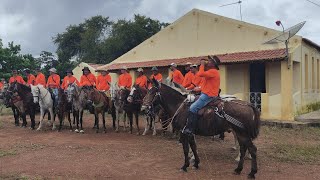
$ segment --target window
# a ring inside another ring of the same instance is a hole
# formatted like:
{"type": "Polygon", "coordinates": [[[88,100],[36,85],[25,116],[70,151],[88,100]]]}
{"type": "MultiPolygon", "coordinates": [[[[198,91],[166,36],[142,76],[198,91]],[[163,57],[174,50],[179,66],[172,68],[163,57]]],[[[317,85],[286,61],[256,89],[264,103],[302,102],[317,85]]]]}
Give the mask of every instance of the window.
{"type": "Polygon", "coordinates": [[[308,90],[309,85],[308,80],[308,56],[309,55],[305,54],[305,90],[308,90]]]}
{"type": "Polygon", "coordinates": [[[311,70],[312,76],[311,74],[312,82],[311,80],[312,84],[312,90],[313,92],[316,88],[315,72],[315,68],[314,57],[312,57],[312,63],[311,61],[312,65],[311,63],[312,68],[311,66],[312,72],[311,70]]]}

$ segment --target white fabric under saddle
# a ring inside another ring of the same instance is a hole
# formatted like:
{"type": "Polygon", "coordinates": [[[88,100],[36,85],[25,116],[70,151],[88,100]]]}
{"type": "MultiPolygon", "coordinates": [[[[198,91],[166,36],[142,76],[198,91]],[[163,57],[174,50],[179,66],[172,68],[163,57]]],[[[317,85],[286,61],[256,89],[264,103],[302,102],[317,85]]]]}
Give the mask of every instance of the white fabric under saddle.
{"type": "MultiPolygon", "coordinates": [[[[226,102],[227,101],[237,100],[237,97],[232,95],[220,95],[220,98],[224,101],[226,102]]],[[[190,103],[193,103],[195,100],[196,95],[194,94],[188,94],[187,99],[186,101],[190,103]]]]}

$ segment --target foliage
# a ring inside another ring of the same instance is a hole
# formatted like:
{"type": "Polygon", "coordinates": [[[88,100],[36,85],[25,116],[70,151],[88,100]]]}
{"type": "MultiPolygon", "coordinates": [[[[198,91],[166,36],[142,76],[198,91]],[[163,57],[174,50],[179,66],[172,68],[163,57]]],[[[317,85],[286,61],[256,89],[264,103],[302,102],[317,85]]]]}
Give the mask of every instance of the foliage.
{"type": "Polygon", "coordinates": [[[300,115],[315,111],[320,110],[320,102],[314,102],[316,103],[312,103],[308,104],[300,109],[296,112],[296,115],[300,115]]]}

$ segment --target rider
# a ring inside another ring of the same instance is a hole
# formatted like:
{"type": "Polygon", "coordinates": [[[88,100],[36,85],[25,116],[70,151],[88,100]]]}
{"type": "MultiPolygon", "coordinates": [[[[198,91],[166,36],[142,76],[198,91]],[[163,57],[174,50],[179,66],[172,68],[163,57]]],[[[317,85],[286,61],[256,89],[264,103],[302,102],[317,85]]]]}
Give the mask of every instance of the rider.
{"type": "Polygon", "coordinates": [[[147,77],[145,76],[142,68],[138,68],[137,70],[138,74],[138,78],[137,76],[135,84],[142,88],[147,88],[147,77]]]}
{"type": "Polygon", "coordinates": [[[203,77],[205,79],[201,89],[201,94],[198,100],[193,103],[190,107],[189,112],[187,123],[182,132],[183,134],[192,135],[196,126],[196,122],[198,119],[198,111],[204,107],[215,98],[219,95],[220,79],[219,68],[218,66],[220,62],[219,58],[216,56],[209,56],[208,61],[207,63],[205,59],[201,60],[200,64],[201,64],[199,69],[198,76],[203,77]],[[205,70],[206,67],[206,72],[205,70]]]}
{"type": "Polygon", "coordinates": [[[55,68],[51,68],[50,70],[49,68],[50,76],[49,75],[47,83],[46,87],[50,90],[49,91],[53,93],[54,99],[54,105],[57,106],[58,102],[58,91],[59,93],[58,89],[60,86],[60,77],[57,73],[57,70],[55,68]]]}
{"type": "MultiPolygon", "coordinates": [[[[152,67],[151,72],[152,70],[152,73],[150,77],[151,80],[154,79],[161,83],[162,81],[162,74],[160,73],[159,72],[157,67],[152,67]]],[[[152,85],[149,81],[148,89],[149,89],[153,86],[152,85]]]]}
{"type": "Polygon", "coordinates": [[[9,80],[9,82],[10,84],[16,82],[23,84],[26,84],[22,77],[19,75],[18,76],[18,72],[15,68],[14,70],[12,70],[13,75],[9,80]]]}
{"type": "Polygon", "coordinates": [[[195,64],[190,66],[190,72],[194,74],[194,79],[193,77],[192,81],[189,86],[186,87],[187,90],[192,90],[194,92],[201,92],[201,86],[204,81],[204,78],[199,76],[198,71],[198,65],[195,64]]]}
{"type": "Polygon", "coordinates": [[[101,73],[97,78],[96,84],[97,90],[105,92],[109,91],[111,82],[111,76],[109,75],[109,71],[107,70],[98,70],[102,72],[101,73]]]}
{"type": "Polygon", "coordinates": [[[181,70],[180,72],[177,68],[177,64],[173,63],[172,64],[171,62],[170,69],[172,72],[171,77],[171,81],[172,81],[178,84],[182,85],[184,78],[184,77],[181,72],[181,70]]]}
{"type": "Polygon", "coordinates": [[[79,86],[80,85],[78,81],[73,75],[73,74],[72,70],[68,69],[66,72],[67,76],[64,77],[61,87],[62,89],[66,90],[69,84],[75,83],[79,86]]]}
{"type": "Polygon", "coordinates": [[[46,79],[44,74],[42,73],[40,68],[38,68],[37,71],[37,75],[35,79],[35,85],[43,85],[41,86],[46,87],[46,79]]]}
{"type": "Polygon", "coordinates": [[[25,69],[25,73],[27,78],[27,84],[28,86],[33,85],[35,85],[35,81],[36,79],[34,75],[30,73],[30,69],[25,69]]]}
{"type": "Polygon", "coordinates": [[[80,86],[91,86],[91,87],[96,85],[96,77],[93,75],[88,67],[85,67],[82,69],[83,73],[83,74],[80,79],[80,86]]]}
{"type": "Polygon", "coordinates": [[[183,80],[182,86],[186,88],[187,87],[191,85],[192,81],[194,78],[194,72],[193,74],[190,70],[192,63],[188,62],[187,61],[185,68],[185,69],[187,73],[185,75],[184,82],[183,80]]]}
{"type": "Polygon", "coordinates": [[[4,78],[1,78],[0,85],[0,91],[5,87],[3,86],[7,83],[6,82],[4,78]]]}
{"type": "Polygon", "coordinates": [[[132,78],[130,74],[128,73],[127,68],[126,66],[123,66],[121,70],[121,75],[119,76],[118,85],[121,89],[123,87],[129,90],[131,89],[132,83],[132,78]]]}

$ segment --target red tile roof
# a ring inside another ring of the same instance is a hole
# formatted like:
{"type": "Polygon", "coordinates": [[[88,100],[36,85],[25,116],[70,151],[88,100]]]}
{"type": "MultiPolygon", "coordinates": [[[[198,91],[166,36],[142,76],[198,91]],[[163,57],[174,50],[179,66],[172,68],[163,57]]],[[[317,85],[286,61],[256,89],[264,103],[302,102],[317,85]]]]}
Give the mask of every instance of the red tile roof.
{"type": "Polygon", "coordinates": [[[96,69],[101,66],[104,66],[104,64],[97,64],[91,63],[87,63],[88,65],[95,69],[96,69]]]}
{"type": "MultiPolygon", "coordinates": [[[[217,55],[219,58],[222,64],[245,63],[245,62],[266,61],[279,61],[284,60],[286,55],[285,50],[286,49],[275,49],[273,50],[263,50],[259,51],[241,52],[227,54],[223,54],[217,55]]],[[[207,58],[207,56],[200,56],[198,57],[191,57],[175,59],[171,59],[157,60],[140,62],[120,63],[111,64],[105,67],[107,69],[112,70],[116,70],[121,68],[125,66],[130,69],[142,67],[152,67],[154,66],[161,67],[170,65],[171,63],[175,63],[179,66],[180,65],[184,65],[188,62],[190,62],[194,64],[198,64],[202,58],[208,59],[207,58]]]]}

